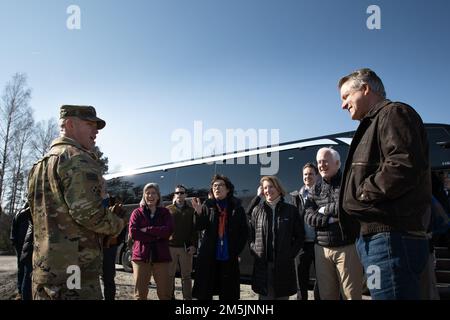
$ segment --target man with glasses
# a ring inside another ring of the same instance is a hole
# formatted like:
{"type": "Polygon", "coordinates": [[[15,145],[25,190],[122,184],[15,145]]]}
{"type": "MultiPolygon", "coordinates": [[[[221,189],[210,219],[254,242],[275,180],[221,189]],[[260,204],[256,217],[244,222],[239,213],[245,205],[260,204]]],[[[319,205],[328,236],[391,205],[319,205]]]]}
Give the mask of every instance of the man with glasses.
{"type": "Polygon", "coordinates": [[[183,297],[186,300],[192,300],[192,281],[191,277],[193,256],[196,252],[197,236],[197,232],[195,229],[195,210],[186,203],[186,188],[182,185],[177,185],[174,192],[173,203],[166,208],[171,212],[174,222],[174,232],[169,240],[169,247],[172,259],[169,274],[170,278],[169,282],[172,286],[172,293],[174,284],[175,276],[178,264],[180,265],[183,297]]]}

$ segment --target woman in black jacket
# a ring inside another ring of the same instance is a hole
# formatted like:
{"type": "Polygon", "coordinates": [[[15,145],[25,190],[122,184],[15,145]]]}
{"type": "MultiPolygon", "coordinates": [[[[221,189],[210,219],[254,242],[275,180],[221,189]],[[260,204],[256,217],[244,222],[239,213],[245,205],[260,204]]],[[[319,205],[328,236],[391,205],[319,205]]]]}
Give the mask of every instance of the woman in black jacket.
{"type": "Polygon", "coordinates": [[[247,242],[248,228],[245,212],[241,205],[241,201],[233,196],[234,186],[227,177],[220,175],[215,175],[211,182],[211,192],[213,198],[206,200],[202,207],[196,198],[192,203],[196,212],[202,212],[197,216],[196,227],[199,231],[205,230],[200,246],[195,268],[195,279],[193,289],[193,297],[202,300],[211,300],[213,295],[219,295],[219,300],[235,300],[240,298],[240,274],[238,257],[247,242]]]}
{"type": "Polygon", "coordinates": [[[295,258],[301,249],[304,235],[303,224],[296,207],[285,202],[283,198],[286,194],[278,179],[274,176],[265,176],[260,181],[260,185],[262,186],[265,200],[252,210],[250,225],[250,250],[254,258],[254,263],[252,285],[252,290],[259,294],[260,300],[272,299],[286,299],[297,292],[297,282],[295,266],[295,258]]]}

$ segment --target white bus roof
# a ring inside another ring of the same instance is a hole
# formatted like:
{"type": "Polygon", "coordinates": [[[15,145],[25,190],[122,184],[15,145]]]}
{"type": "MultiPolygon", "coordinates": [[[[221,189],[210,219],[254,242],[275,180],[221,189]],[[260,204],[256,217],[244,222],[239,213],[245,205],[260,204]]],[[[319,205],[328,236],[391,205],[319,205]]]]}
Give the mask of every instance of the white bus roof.
{"type": "MultiPolygon", "coordinates": [[[[205,164],[224,161],[228,159],[233,159],[243,157],[269,153],[298,148],[302,148],[321,145],[336,145],[339,143],[329,138],[320,138],[322,139],[306,140],[308,141],[289,143],[279,145],[231,153],[223,155],[216,155],[204,158],[189,160],[141,168],[128,170],[105,175],[105,179],[107,180],[124,176],[135,175],[139,174],[182,167],[200,164],[205,164]]],[[[333,138],[344,143],[349,145],[351,142],[351,138],[345,137],[338,138],[333,136],[333,138]]]]}

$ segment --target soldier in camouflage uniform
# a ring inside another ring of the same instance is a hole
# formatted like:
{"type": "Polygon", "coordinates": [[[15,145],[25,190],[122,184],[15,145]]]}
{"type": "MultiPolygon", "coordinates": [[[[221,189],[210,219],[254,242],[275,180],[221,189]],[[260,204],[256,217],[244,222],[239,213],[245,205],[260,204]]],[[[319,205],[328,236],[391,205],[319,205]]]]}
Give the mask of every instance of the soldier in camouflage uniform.
{"type": "Polygon", "coordinates": [[[99,278],[102,268],[102,240],[105,235],[118,235],[124,226],[124,221],[113,214],[108,209],[104,182],[97,156],[93,152],[96,136],[99,130],[105,127],[106,122],[97,117],[95,109],[90,106],[73,106],[63,105],[60,111],[61,136],[53,141],[49,152],[32,167],[28,181],[29,199],[34,225],[34,248],[32,281],[33,299],[102,299],[99,278]]]}

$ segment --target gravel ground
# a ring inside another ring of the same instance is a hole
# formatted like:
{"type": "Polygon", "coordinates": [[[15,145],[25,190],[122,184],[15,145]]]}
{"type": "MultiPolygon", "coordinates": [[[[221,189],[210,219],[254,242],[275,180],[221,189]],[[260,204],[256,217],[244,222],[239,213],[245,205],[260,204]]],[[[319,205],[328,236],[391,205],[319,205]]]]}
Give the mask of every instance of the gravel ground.
{"type": "MultiPolygon", "coordinates": [[[[16,295],[16,279],[17,269],[15,256],[0,256],[0,300],[7,300],[14,299],[16,295]]],[[[116,286],[117,290],[116,295],[116,300],[134,300],[134,285],[132,273],[124,272],[121,266],[117,265],[116,279],[116,286]]],[[[251,286],[242,284],[241,287],[241,300],[258,300],[258,295],[251,290],[251,286]]],[[[182,300],[181,282],[178,277],[175,284],[175,298],[178,300],[182,300]]],[[[153,281],[151,282],[148,298],[152,300],[157,300],[156,288],[153,281]]],[[[309,299],[313,299],[313,291],[308,291],[309,299]]],[[[296,300],[296,295],[290,297],[291,300],[296,300]]],[[[368,297],[363,297],[363,299],[371,299],[368,297]]]]}
{"type": "Polygon", "coordinates": [[[7,300],[14,299],[16,295],[17,271],[16,256],[0,256],[0,300],[7,300]]]}
{"type": "MultiPolygon", "coordinates": [[[[17,273],[16,256],[0,256],[0,300],[7,300],[14,299],[16,295],[16,280],[17,273]]],[[[116,300],[134,300],[134,285],[132,273],[124,272],[121,266],[117,265],[116,280],[116,286],[117,290],[116,295],[116,300]]],[[[250,300],[256,300],[257,296],[251,289],[250,285],[241,285],[241,299],[250,300]]],[[[177,277],[175,285],[175,299],[182,300],[181,281],[177,277]]],[[[155,289],[154,281],[151,282],[148,299],[157,300],[156,287],[155,289]]]]}
{"type": "MultiPolygon", "coordinates": [[[[134,287],[133,278],[131,273],[123,272],[120,266],[117,264],[116,280],[116,284],[117,288],[116,297],[117,300],[125,300],[134,299],[134,287]]],[[[241,285],[241,299],[246,300],[255,300],[259,297],[251,290],[251,285],[241,285]]],[[[175,285],[175,297],[178,301],[183,299],[182,292],[181,282],[179,278],[176,278],[175,285]]],[[[150,288],[148,298],[152,300],[157,300],[156,288],[153,279],[150,288]]],[[[292,299],[296,298],[293,295],[292,299]]]]}

